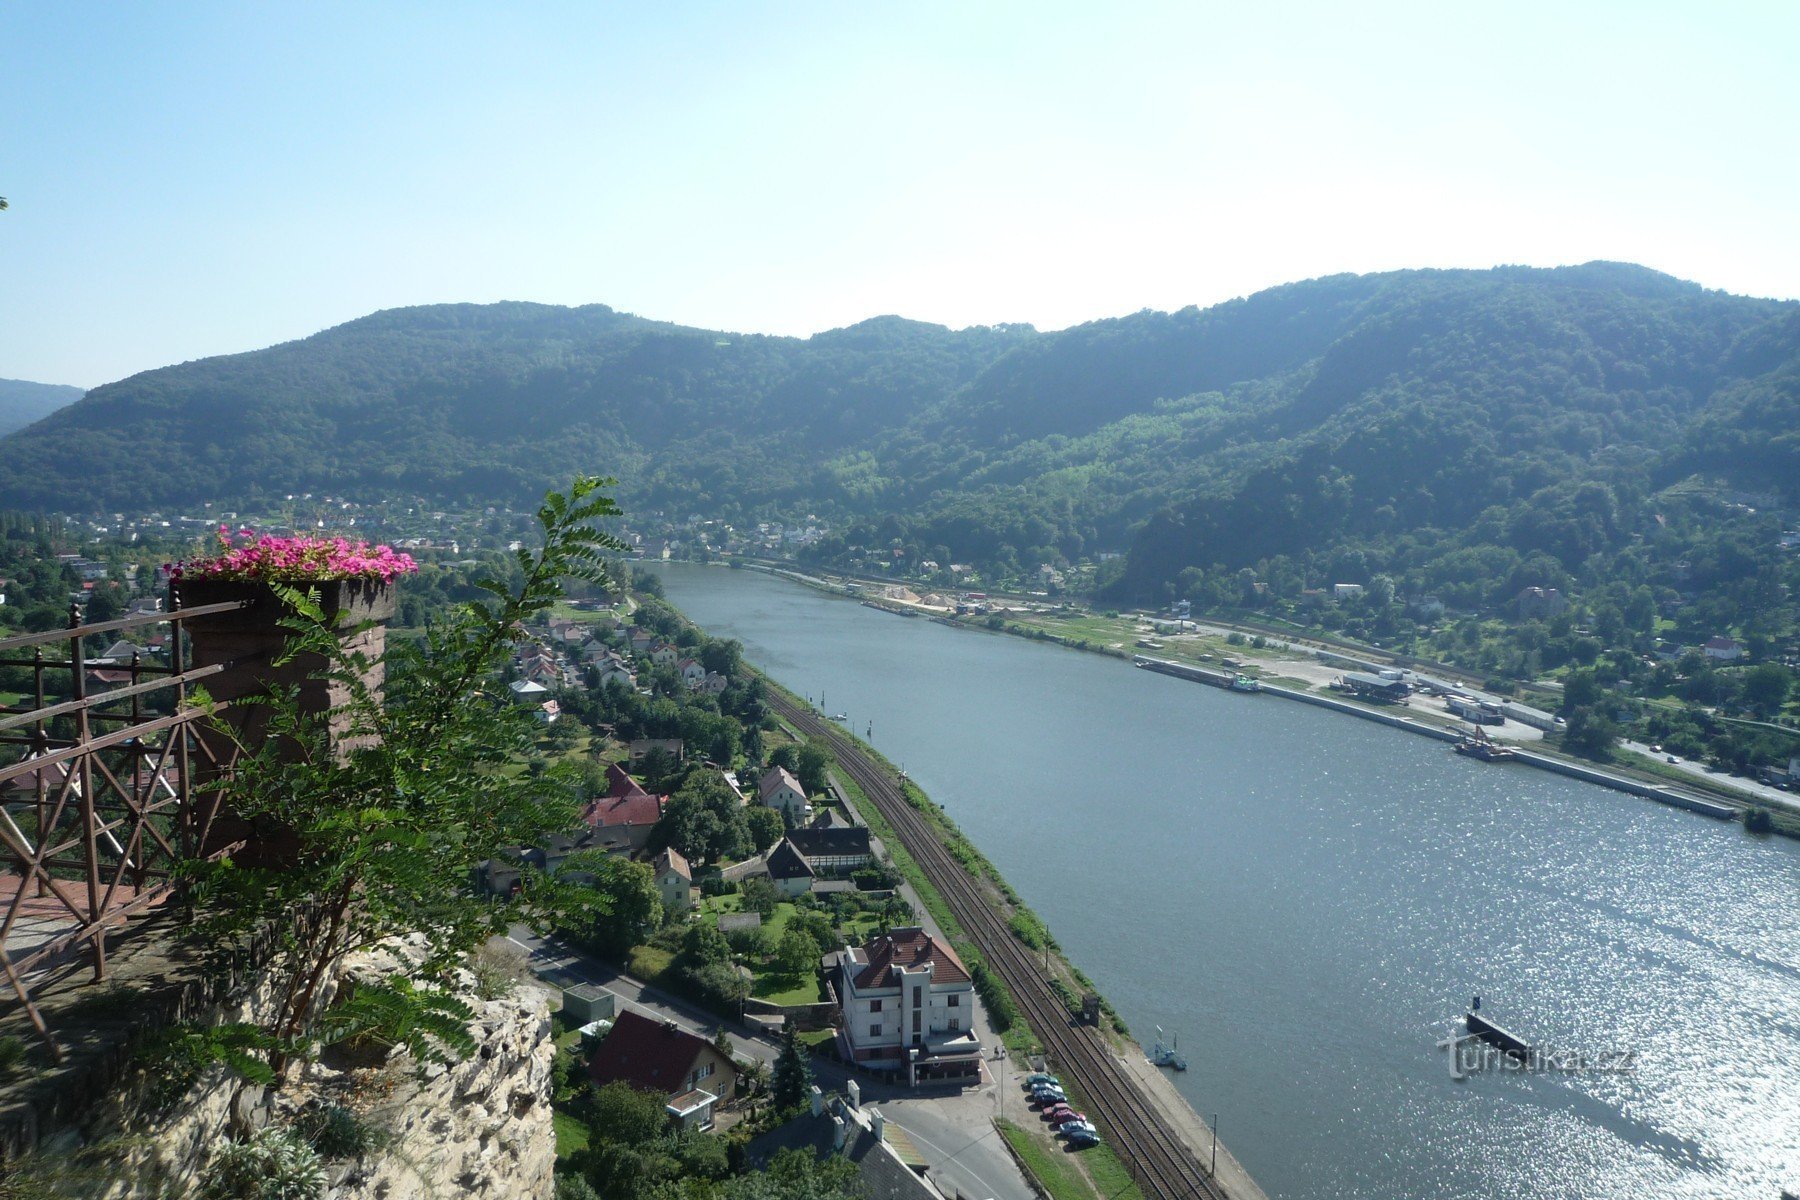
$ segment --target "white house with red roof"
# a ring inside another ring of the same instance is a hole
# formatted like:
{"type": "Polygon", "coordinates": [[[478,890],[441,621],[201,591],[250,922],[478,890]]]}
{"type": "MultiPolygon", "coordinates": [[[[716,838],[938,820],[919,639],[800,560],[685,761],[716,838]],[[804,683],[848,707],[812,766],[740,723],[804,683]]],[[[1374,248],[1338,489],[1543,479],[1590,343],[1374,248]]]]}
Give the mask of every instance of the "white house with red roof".
{"type": "Polygon", "coordinates": [[[1732,661],[1743,655],[1745,651],[1743,645],[1730,636],[1716,635],[1704,642],[1702,649],[1707,658],[1720,661],[1732,661]]]}
{"type": "Polygon", "coordinates": [[[666,642],[662,642],[655,645],[652,649],[649,656],[652,662],[660,666],[675,666],[681,659],[680,653],[674,645],[666,642]]]}
{"type": "Polygon", "coordinates": [[[697,688],[705,678],[707,673],[703,665],[693,658],[683,658],[677,665],[677,669],[687,689],[691,691],[697,688]]]}
{"type": "Polygon", "coordinates": [[[901,1072],[909,1085],[928,1079],[980,1081],[982,1048],[976,1033],[975,995],[971,974],[951,947],[919,927],[905,927],[839,954],[836,979],[842,1016],[838,1033],[839,1049],[845,1060],[869,1069],[901,1072]]]}

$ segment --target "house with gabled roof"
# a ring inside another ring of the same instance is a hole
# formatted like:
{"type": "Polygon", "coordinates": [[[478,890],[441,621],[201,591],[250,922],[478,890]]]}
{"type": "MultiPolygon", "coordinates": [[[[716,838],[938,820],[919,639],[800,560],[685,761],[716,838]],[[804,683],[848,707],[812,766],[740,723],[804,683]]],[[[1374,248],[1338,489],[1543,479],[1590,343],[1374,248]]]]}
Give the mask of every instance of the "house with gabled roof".
{"type": "Polygon", "coordinates": [[[1716,635],[1707,640],[1701,648],[1706,658],[1718,661],[1732,661],[1743,655],[1745,651],[1743,645],[1730,636],[1716,635]]]}
{"type": "Polygon", "coordinates": [[[785,768],[777,766],[768,769],[761,778],[758,785],[758,798],[760,804],[782,811],[790,824],[803,824],[810,815],[810,807],[804,790],[795,776],[785,768]]]}
{"type": "Polygon", "coordinates": [[[673,1021],[659,1022],[629,1009],[619,1012],[612,1028],[596,1048],[588,1066],[590,1077],[597,1086],[618,1082],[668,1098],[669,1117],[688,1128],[710,1128],[714,1103],[727,1101],[734,1095],[737,1070],[732,1060],[708,1040],[679,1028],[673,1021]]]}
{"type": "Polygon", "coordinates": [[[675,666],[682,657],[679,651],[673,644],[665,642],[659,642],[651,648],[649,657],[654,664],[661,666],[675,666]]]}
{"type": "Polygon", "coordinates": [[[753,1168],[761,1170],[782,1150],[802,1150],[823,1161],[839,1157],[855,1165],[860,1193],[867,1200],[945,1200],[945,1194],[930,1177],[923,1157],[900,1126],[888,1123],[880,1110],[862,1105],[859,1085],[852,1079],[843,1095],[826,1100],[818,1087],[812,1088],[810,1110],[751,1140],[745,1148],[746,1159],[753,1168]]]}
{"type": "Polygon", "coordinates": [[[843,876],[859,868],[871,865],[874,861],[868,828],[859,826],[820,826],[815,823],[789,831],[786,838],[803,857],[816,876],[843,876]]]}
{"type": "Polygon", "coordinates": [[[696,687],[696,690],[709,695],[719,696],[730,685],[727,677],[715,672],[707,672],[696,687]]]}
{"type": "Polygon", "coordinates": [[[697,689],[705,678],[707,673],[705,669],[695,658],[682,658],[677,665],[677,670],[681,677],[686,688],[691,691],[697,689]]]}
{"type": "Polygon", "coordinates": [[[621,837],[633,852],[643,849],[654,826],[661,816],[667,797],[650,794],[617,763],[608,765],[609,794],[590,801],[581,811],[581,819],[589,828],[608,831],[621,837]]]}
{"type": "Polygon", "coordinates": [[[653,878],[662,901],[664,911],[668,913],[685,912],[691,905],[692,873],[686,858],[671,846],[659,853],[651,862],[653,878]]]}
{"type": "Polygon", "coordinates": [[[838,1032],[839,1051],[845,1060],[866,1068],[896,1072],[912,1085],[924,1079],[979,1081],[982,1048],[976,1034],[975,1001],[971,974],[952,948],[920,927],[905,927],[839,953],[834,975],[843,1017],[838,1032]]]}
{"type": "Polygon", "coordinates": [[[791,840],[784,838],[766,855],[765,867],[770,880],[779,891],[790,897],[804,894],[811,890],[816,877],[815,873],[791,840]]]}

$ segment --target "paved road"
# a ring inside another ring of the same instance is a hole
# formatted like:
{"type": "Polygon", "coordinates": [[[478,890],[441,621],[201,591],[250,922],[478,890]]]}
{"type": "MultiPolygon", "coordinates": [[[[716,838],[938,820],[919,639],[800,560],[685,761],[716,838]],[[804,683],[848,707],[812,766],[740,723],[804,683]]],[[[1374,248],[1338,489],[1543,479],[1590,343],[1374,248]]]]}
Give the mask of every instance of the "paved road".
{"type": "MultiPolygon", "coordinates": [[[[1762,800],[1779,809],[1800,814],[1800,796],[1750,779],[1715,770],[1695,760],[1681,759],[1672,764],[1667,764],[1688,775],[1728,787],[1733,790],[1762,800]]],[[[1665,752],[1653,751],[1649,745],[1628,741],[1621,741],[1622,748],[1642,754],[1659,762],[1665,762],[1668,756],[1665,752]]],[[[1702,789],[1701,795],[1711,794],[1702,789]]]]}
{"type": "MultiPolygon", "coordinates": [[[[997,1105],[992,1079],[978,1088],[914,1093],[862,1075],[856,1076],[865,1104],[882,1112],[888,1121],[904,1129],[929,1166],[933,1178],[947,1194],[971,1200],[1037,1200],[991,1123],[997,1105]]],[[[647,985],[557,940],[540,938],[521,925],[513,927],[505,940],[526,954],[533,973],[554,983],[589,982],[615,993],[624,1007],[658,1020],[671,1020],[688,1031],[711,1039],[722,1026],[730,1031],[740,1056],[759,1060],[772,1066],[780,1050],[779,1041],[758,1027],[725,1020],[647,985]]],[[[815,1057],[812,1064],[816,1081],[822,1089],[842,1091],[853,1075],[840,1064],[815,1057]]]]}

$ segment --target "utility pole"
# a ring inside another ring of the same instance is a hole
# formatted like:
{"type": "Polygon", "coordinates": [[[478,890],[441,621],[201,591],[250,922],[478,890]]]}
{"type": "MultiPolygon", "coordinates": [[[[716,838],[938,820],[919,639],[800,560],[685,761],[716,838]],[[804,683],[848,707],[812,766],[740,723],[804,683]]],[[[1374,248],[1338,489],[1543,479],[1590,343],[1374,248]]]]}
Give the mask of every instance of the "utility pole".
{"type": "Polygon", "coordinates": [[[1214,1113],[1212,1124],[1212,1141],[1211,1164],[1208,1174],[1216,1178],[1217,1135],[1218,1114],[1214,1113]]]}

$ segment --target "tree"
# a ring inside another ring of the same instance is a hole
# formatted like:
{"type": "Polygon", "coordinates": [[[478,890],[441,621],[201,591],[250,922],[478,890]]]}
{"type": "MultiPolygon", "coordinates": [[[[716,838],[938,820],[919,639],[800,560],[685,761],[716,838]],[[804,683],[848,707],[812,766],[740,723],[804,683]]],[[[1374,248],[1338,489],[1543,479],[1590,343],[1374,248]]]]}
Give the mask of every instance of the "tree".
{"type": "Polygon", "coordinates": [[[747,832],[754,850],[759,853],[767,850],[779,840],[784,831],[784,823],[780,814],[777,810],[754,804],[743,812],[747,832]]]}
{"type": "Polygon", "coordinates": [[[762,877],[755,877],[744,881],[740,888],[741,905],[742,911],[758,913],[766,919],[772,915],[780,901],[780,894],[769,879],[762,877]]]}
{"type": "Polygon", "coordinates": [[[805,1050],[798,1041],[795,1025],[790,1021],[784,1028],[782,1045],[772,1073],[771,1086],[772,1099],[777,1109],[784,1111],[794,1110],[805,1104],[813,1078],[810,1063],[805,1050]]]}
{"type": "MultiPolygon", "coordinates": [[[[521,919],[542,928],[571,919],[569,891],[527,871],[519,896],[495,904],[477,898],[466,885],[476,863],[572,823],[575,808],[571,790],[552,774],[510,774],[497,769],[529,751],[535,722],[491,686],[517,629],[555,603],[563,577],[604,578],[604,554],[621,547],[593,523],[618,514],[599,479],[577,478],[567,495],[549,493],[537,513],[543,548],[517,552],[517,588],[484,580],[485,602],[467,602],[419,641],[393,640],[384,658],[386,696],[368,684],[376,663],[346,644],[315,600],[294,588],[275,588],[292,611],[286,657],[317,653],[346,698],[331,716],[343,725],[335,741],[322,715],[303,713],[293,693],[271,697],[266,738],[257,746],[239,745],[242,759],[223,796],[251,824],[287,830],[293,850],[279,871],[228,858],[202,867],[197,882],[199,939],[227,963],[248,938],[276,931],[265,969],[273,1002],[262,1030],[270,1040],[269,1073],[281,1079],[294,1058],[321,1041],[364,1036],[404,1046],[422,1059],[442,1059],[473,1046],[466,1027],[471,1011],[452,994],[453,980],[469,949],[521,919]],[[412,934],[421,956],[406,972],[359,984],[349,998],[320,1013],[317,1000],[337,966],[349,955],[412,934]]],[[[603,899],[591,892],[579,900],[597,910],[603,899]]]]}
{"type": "Polygon", "coordinates": [[[1748,670],[1743,676],[1741,686],[1741,698],[1746,705],[1765,715],[1774,715],[1784,705],[1792,687],[1792,674],[1788,668],[1778,663],[1763,663],[1748,670]]]}
{"type": "Polygon", "coordinates": [[[780,975],[792,979],[798,979],[817,969],[821,954],[819,943],[806,932],[790,927],[782,936],[775,955],[775,968],[780,975]]]}
{"type": "Polygon", "coordinates": [[[561,878],[594,894],[585,905],[577,906],[578,917],[572,932],[604,955],[620,959],[661,925],[664,910],[651,868],[647,864],[628,861],[602,851],[585,851],[564,861],[561,878]]]}
{"type": "Polygon", "coordinates": [[[794,774],[808,796],[823,793],[827,786],[827,771],[832,761],[827,749],[810,739],[797,750],[794,774]]]}

